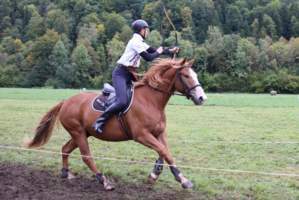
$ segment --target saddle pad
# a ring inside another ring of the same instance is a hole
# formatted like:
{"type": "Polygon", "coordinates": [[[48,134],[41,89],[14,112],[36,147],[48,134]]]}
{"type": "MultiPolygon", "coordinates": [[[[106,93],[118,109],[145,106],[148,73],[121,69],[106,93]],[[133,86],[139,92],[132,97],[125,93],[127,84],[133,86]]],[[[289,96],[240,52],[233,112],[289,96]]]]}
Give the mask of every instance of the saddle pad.
{"type": "MultiPolygon", "coordinates": [[[[109,96],[105,96],[102,94],[101,94],[97,96],[96,97],[92,102],[92,107],[94,111],[103,112],[105,111],[105,109],[114,103],[116,99],[115,94],[110,94],[109,96]]],[[[132,104],[134,96],[134,87],[132,87],[127,91],[127,95],[129,99],[129,103],[121,113],[122,114],[127,113],[130,108],[132,104]]]]}

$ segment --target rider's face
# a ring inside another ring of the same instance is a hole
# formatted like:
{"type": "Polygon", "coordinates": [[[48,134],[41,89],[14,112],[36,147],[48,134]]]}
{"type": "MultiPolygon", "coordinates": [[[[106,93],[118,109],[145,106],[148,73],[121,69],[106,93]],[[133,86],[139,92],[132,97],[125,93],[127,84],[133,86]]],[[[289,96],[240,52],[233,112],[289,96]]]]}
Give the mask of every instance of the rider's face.
{"type": "Polygon", "coordinates": [[[147,38],[150,32],[149,28],[143,28],[141,31],[142,36],[145,38],[147,38]]]}

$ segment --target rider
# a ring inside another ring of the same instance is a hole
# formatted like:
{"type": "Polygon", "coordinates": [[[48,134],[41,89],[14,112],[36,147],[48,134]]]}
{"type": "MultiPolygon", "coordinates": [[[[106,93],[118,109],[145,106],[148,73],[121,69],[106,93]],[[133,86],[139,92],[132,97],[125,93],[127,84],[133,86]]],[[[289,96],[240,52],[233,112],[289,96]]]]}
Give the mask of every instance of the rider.
{"type": "Polygon", "coordinates": [[[112,81],[115,88],[116,96],[116,100],[111,106],[107,108],[104,112],[96,121],[93,125],[93,127],[97,133],[102,133],[105,122],[113,115],[123,110],[128,103],[127,90],[132,81],[134,77],[130,71],[139,67],[141,57],[147,61],[151,61],[158,57],[159,55],[164,54],[171,54],[179,52],[179,47],[167,48],[160,47],[157,49],[151,47],[143,41],[149,34],[149,27],[147,22],[141,19],[137,19],[132,24],[132,28],[134,32],[133,36],[128,43],[125,50],[123,54],[117,62],[117,65],[112,74],[112,81]]]}

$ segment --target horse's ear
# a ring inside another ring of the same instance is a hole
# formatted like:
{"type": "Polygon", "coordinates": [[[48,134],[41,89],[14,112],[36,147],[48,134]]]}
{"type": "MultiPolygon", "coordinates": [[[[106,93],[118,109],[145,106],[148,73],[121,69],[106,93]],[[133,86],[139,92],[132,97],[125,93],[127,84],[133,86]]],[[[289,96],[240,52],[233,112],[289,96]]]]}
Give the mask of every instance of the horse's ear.
{"type": "Polygon", "coordinates": [[[187,60],[188,59],[184,58],[182,59],[181,59],[177,61],[174,62],[173,68],[179,69],[183,67],[184,67],[185,64],[187,60]]]}
{"type": "Polygon", "coordinates": [[[192,67],[195,61],[195,59],[190,59],[192,60],[188,61],[186,66],[188,67],[192,67]]]}
{"type": "Polygon", "coordinates": [[[188,58],[183,58],[180,63],[181,66],[182,64],[182,66],[186,63],[187,59],[188,58]]]}

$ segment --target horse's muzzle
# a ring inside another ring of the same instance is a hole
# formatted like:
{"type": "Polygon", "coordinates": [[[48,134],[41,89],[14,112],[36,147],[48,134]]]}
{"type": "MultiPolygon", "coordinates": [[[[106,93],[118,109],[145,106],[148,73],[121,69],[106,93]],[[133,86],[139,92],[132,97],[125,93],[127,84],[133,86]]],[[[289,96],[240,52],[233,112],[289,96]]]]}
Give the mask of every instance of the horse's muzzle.
{"type": "Polygon", "coordinates": [[[203,97],[202,96],[198,98],[196,98],[192,97],[192,99],[195,105],[203,105],[204,101],[205,101],[203,97]]]}

